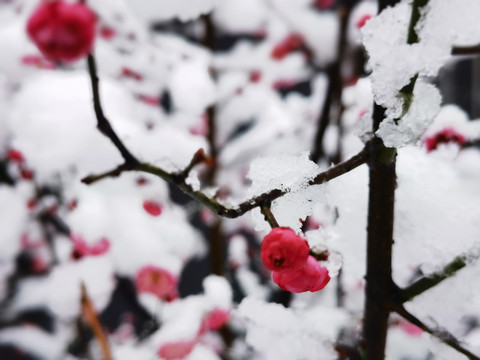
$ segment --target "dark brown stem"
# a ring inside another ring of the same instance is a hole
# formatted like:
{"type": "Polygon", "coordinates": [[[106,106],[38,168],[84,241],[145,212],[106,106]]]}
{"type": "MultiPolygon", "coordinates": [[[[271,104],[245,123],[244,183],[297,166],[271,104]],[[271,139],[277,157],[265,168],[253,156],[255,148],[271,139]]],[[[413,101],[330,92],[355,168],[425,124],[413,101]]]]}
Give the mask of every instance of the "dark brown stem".
{"type": "Polygon", "coordinates": [[[338,11],[340,22],[340,32],[337,47],[337,60],[327,69],[328,83],[327,93],[323,105],[317,124],[317,129],[314,140],[313,149],[310,157],[313,162],[317,162],[324,155],[323,144],[323,138],[327,127],[330,122],[333,108],[337,110],[337,123],[339,123],[339,119],[341,115],[341,101],[343,86],[342,66],[345,56],[347,44],[347,26],[351,11],[356,1],[346,0],[338,11]]]}
{"type": "MultiPolygon", "coordinates": [[[[267,192],[238,204],[235,208],[229,208],[223,205],[213,198],[210,198],[200,191],[196,191],[178,176],[179,173],[171,173],[153,165],[148,163],[139,163],[136,167],[132,168],[127,165],[121,165],[109,171],[99,174],[92,174],[81,180],[86,184],[91,184],[99,180],[112,176],[119,176],[119,170],[124,171],[136,171],[149,173],[157,176],[174,185],[193,198],[219,215],[228,218],[236,218],[257,207],[260,206],[266,202],[270,202],[287,194],[290,191],[275,189],[267,192]]],[[[315,178],[308,182],[308,185],[317,185],[327,182],[348,172],[365,163],[367,159],[367,151],[363,148],[358,154],[347,160],[317,175],[315,178]]]]}
{"type": "Polygon", "coordinates": [[[100,132],[110,139],[115,146],[119,151],[125,161],[125,165],[123,166],[134,168],[139,162],[129,151],[120,139],[112,127],[110,123],[104,114],[99,91],[99,78],[98,78],[95,60],[92,54],[89,54],[87,60],[91,82],[93,97],[94,109],[97,121],[97,127],[100,132]]]}
{"type": "MultiPolygon", "coordinates": [[[[390,152],[383,144],[380,138],[374,138],[369,144],[370,159],[369,164],[370,171],[367,248],[366,298],[365,303],[362,347],[366,355],[366,360],[383,360],[384,356],[388,326],[389,310],[387,306],[394,288],[391,276],[392,267],[391,263],[392,255],[394,214],[394,198],[396,183],[395,160],[395,152],[390,156],[384,156],[390,152]]],[[[385,110],[381,107],[375,104],[374,113],[374,123],[379,123],[383,118],[385,110]]]]}
{"type": "Polygon", "coordinates": [[[432,328],[428,326],[404,308],[403,305],[397,305],[393,310],[398,314],[410,322],[441,341],[442,342],[462,354],[466,355],[469,359],[474,360],[480,360],[480,357],[474,354],[470,351],[461,345],[459,341],[450,333],[444,329],[432,328]]]}
{"type": "Polygon", "coordinates": [[[442,270],[426,276],[416,281],[401,291],[402,297],[403,302],[409,301],[443,281],[453,276],[460,270],[466,266],[469,259],[472,260],[475,258],[478,258],[478,254],[474,255],[468,255],[470,256],[462,255],[457,257],[446,265],[444,267],[442,270]]]}
{"type": "Polygon", "coordinates": [[[475,45],[477,46],[467,46],[463,47],[459,46],[454,46],[452,49],[452,55],[480,55],[480,45],[475,45]]]}
{"type": "Polygon", "coordinates": [[[270,206],[270,204],[266,205],[261,205],[260,207],[261,211],[264,216],[265,219],[269,224],[272,228],[279,227],[279,225],[272,212],[270,206]]]}

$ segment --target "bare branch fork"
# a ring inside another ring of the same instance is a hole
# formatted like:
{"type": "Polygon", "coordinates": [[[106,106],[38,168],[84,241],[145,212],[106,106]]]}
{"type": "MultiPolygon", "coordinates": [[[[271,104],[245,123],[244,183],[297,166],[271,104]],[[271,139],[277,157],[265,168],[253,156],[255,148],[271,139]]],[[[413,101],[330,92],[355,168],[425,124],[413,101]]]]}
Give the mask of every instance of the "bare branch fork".
{"type": "Polygon", "coordinates": [[[395,312],[411,323],[417,326],[426,332],[438,339],[445,344],[454,349],[460,353],[466,355],[469,359],[474,360],[480,360],[480,357],[479,357],[467,349],[450,333],[446,330],[442,328],[434,328],[430,327],[423,322],[415,316],[406,310],[403,305],[395,305],[391,310],[395,312]]]}
{"type": "MultiPolygon", "coordinates": [[[[219,215],[229,218],[236,218],[255,208],[263,205],[283,196],[290,191],[275,189],[245,201],[239,204],[234,208],[226,207],[214,198],[209,197],[200,191],[194,190],[186,181],[189,172],[195,165],[204,160],[202,150],[197,151],[190,163],[184,170],[172,173],[149,163],[139,161],[127,148],[120,139],[112,127],[109,121],[104,114],[99,93],[99,82],[94,57],[91,53],[88,57],[88,68],[92,86],[94,107],[97,120],[97,127],[105,136],[109,138],[119,151],[124,159],[124,163],[108,171],[98,174],[92,174],[82,179],[82,182],[88,185],[100,180],[110,177],[116,177],[126,171],[136,171],[148,173],[155,175],[176,186],[187,194],[219,215]]],[[[344,174],[365,163],[367,159],[367,150],[365,148],[356,155],[342,163],[332,167],[325,171],[318,174],[316,177],[309,181],[308,185],[314,185],[321,184],[344,174]]]]}

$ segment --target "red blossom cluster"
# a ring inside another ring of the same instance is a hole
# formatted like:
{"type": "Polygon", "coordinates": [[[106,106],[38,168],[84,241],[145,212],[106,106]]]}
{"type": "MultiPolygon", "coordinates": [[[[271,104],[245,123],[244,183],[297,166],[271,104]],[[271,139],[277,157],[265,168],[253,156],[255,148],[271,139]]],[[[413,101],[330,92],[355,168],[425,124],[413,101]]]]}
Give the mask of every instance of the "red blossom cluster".
{"type": "Polygon", "coordinates": [[[69,62],[77,60],[87,55],[92,48],[95,37],[97,17],[88,6],[82,3],[68,3],[61,0],[57,1],[43,1],[35,10],[30,17],[27,24],[27,32],[29,36],[43,55],[47,58],[52,60],[69,62]]]}
{"type": "Polygon", "coordinates": [[[306,240],[299,236],[291,228],[277,227],[272,230],[263,240],[261,248],[261,255],[262,261],[266,268],[273,271],[272,276],[273,281],[283,290],[298,293],[309,291],[312,292],[318,291],[324,288],[330,280],[328,270],[319,263],[313,256],[309,255],[310,249],[306,240]]]}
{"type": "Polygon", "coordinates": [[[466,140],[465,136],[461,134],[454,129],[450,127],[448,127],[436,133],[432,136],[425,138],[425,144],[428,153],[436,149],[441,144],[451,143],[455,143],[461,146],[466,140]]]}

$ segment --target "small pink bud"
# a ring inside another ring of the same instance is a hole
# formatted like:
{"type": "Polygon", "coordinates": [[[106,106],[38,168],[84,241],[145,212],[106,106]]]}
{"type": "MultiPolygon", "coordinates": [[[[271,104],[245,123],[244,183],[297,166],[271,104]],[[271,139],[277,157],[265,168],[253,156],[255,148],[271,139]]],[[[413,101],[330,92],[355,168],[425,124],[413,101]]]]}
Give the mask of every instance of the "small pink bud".
{"type": "Polygon", "coordinates": [[[163,210],[161,206],[161,205],[154,201],[150,200],[147,200],[143,202],[143,206],[144,210],[152,216],[160,216],[163,210]]]}
{"type": "Polygon", "coordinates": [[[191,353],[196,344],[196,340],[191,340],[189,341],[184,341],[168,342],[164,344],[159,348],[158,352],[158,356],[165,360],[180,360],[184,358],[191,353]]]}

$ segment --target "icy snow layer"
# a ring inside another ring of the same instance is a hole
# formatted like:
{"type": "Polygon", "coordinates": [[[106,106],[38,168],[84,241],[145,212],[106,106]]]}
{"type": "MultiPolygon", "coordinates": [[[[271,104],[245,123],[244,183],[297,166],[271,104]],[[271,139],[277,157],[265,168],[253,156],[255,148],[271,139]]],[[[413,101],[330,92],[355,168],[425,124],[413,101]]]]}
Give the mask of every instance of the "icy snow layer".
{"type": "Polygon", "coordinates": [[[244,299],[239,306],[237,315],[244,320],[247,330],[246,341],[267,360],[316,359],[320,360],[335,359],[336,355],[332,345],[339,330],[350,321],[347,315],[338,309],[319,307],[303,311],[295,311],[278,304],[268,303],[249,297],[244,299]]]}
{"type": "Polygon", "coordinates": [[[253,182],[248,193],[252,196],[257,196],[263,193],[276,189],[292,191],[298,190],[307,186],[308,182],[314,178],[319,172],[319,167],[313,162],[309,160],[307,151],[299,155],[282,155],[258,158],[251,163],[249,172],[247,176],[253,182]]]}
{"type": "MultiPolygon", "coordinates": [[[[480,2],[473,0],[452,1],[448,0],[431,0],[425,12],[425,16],[418,24],[416,28],[420,41],[411,45],[407,44],[407,36],[411,10],[410,4],[405,1],[386,9],[378,16],[369,21],[362,29],[363,41],[370,58],[368,64],[372,71],[371,77],[374,100],[387,109],[386,115],[390,122],[402,115],[402,99],[398,96],[399,90],[409,83],[410,79],[417,74],[421,77],[426,76],[435,76],[440,68],[450,57],[451,48],[455,45],[474,44],[480,42],[480,24],[477,19],[477,15],[480,11],[480,2]]],[[[432,89],[426,93],[417,91],[415,101],[419,104],[399,123],[404,123],[399,131],[403,134],[396,138],[393,133],[393,126],[386,125],[378,134],[392,146],[401,146],[418,139],[421,135],[421,130],[425,128],[431,120],[434,109],[430,110],[429,116],[418,117],[423,114],[417,110],[430,106],[438,108],[438,96],[432,89]],[[415,129],[416,133],[405,136],[410,132],[415,129]],[[414,119],[414,125],[408,124],[414,119]],[[428,123],[423,128],[421,123],[428,123]],[[385,128],[390,127],[391,132],[385,128]]]]}
{"type": "Polygon", "coordinates": [[[414,89],[414,98],[409,110],[396,124],[392,118],[387,117],[381,124],[376,134],[383,139],[385,146],[390,147],[400,147],[406,144],[418,142],[421,136],[433,120],[440,109],[441,96],[437,88],[418,79],[414,89]]]}

